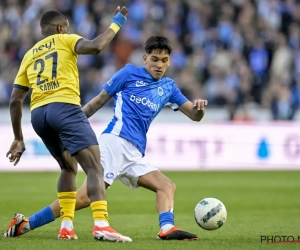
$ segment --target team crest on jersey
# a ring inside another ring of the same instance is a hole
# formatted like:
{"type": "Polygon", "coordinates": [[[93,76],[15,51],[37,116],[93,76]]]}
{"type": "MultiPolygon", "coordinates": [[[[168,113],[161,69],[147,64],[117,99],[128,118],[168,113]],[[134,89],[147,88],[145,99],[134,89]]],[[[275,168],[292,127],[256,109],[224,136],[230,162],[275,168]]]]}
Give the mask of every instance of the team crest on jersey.
{"type": "Polygon", "coordinates": [[[162,87],[158,87],[158,95],[161,96],[164,94],[164,91],[162,87]]]}
{"type": "Polygon", "coordinates": [[[115,175],[111,172],[108,172],[106,175],[107,180],[108,179],[112,179],[114,176],[115,175]]]}

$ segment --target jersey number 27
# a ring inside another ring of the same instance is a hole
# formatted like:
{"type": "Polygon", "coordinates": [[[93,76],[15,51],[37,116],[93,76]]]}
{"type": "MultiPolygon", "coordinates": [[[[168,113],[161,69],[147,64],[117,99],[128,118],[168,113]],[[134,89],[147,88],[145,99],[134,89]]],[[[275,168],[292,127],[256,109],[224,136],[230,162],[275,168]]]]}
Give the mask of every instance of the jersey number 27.
{"type": "Polygon", "coordinates": [[[47,79],[41,80],[41,76],[44,71],[45,67],[45,61],[46,60],[48,60],[52,58],[52,79],[57,77],[57,60],[58,56],[57,52],[52,52],[54,53],[49,54],[45,57],[45,60],[44,59],[38,59],[34,64],[34,70],[37,70],[39,65],[40,65],[40,70],[37,75],[37,79],[36,84],[39,85],[44,83],[47,81],[49,81],[49,79],[47,79]]]}

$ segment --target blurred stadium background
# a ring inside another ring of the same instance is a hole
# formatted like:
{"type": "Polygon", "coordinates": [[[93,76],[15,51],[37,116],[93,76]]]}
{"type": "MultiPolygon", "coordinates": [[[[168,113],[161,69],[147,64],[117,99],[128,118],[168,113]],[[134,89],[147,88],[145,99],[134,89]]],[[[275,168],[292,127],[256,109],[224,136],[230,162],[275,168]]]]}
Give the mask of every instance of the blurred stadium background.
{"type": "MultiPolygon", "coordinates": [[[[117,5],[126,5],[129,9],[128,21],[107,49],[95,56],[79,56],[78,65],[80,73],[81,95],[83,105],[100,92],[104,83],[119,69],[127,63],[142,65],[143,45],[148,37],[155,34],[165,35],[172,41],[174,49],[171,65],[166,75],[174,78],[180,89],[189,99],[204,98],[209,101],[205,116],[201,123],[194,123],[180,113],[166,109],[157,117],[149,131],[146,157],[177,184],[175,205],[176,225],[188,231],[195,232],[201,239],[197,242],[159,242],[154,240],[159,228],[154,204],[155,195],[141,188],[132,193],[117,181],[108,192],[110,220],[112,226],[133,238],[134,244],[122,244],[122,249],[154,249],[174,249],[193,249],[252,250],[262,249],[261,236],[292,235],[299,240],[299,171],[281,171],[286,170],[300,170],[300,27],[300,0],[78,0],[0,0],[0,205],[0,232],[4,232],[14,212],[31,215],[56,199],[56,182],[59,174],[57,165],[31,127],[28,95],[26,99],[23,115],[23,126],[26,150],[17,167],[11,165],[5,155],[13,139],[8,106],[14,79],[23,56],[41,36],[39,25],[40,16],[45,10],[55,9],[66,15],[71,23],[71,31],[90,39],[101,33],[109,26],[112,15],[117,5]],[[193,210],[198,201],[206,197],[216,197],[224,203],[228,212],[228,220],[220,230],[210,232],[200,229],[194,221],[193,210]],[[23,171],[58,171],[51,173],[23,173],[23,171]],[[278,171],[230,171],[226,170],[282,170],[278,171]]],[[[90,209],[76,212],[75,221],[79,239],[77,243],[55,241],[60,220],[15,240],[0,238],[0,249],[50,249],[83,249],[99,247],[98,242],[93,242],[90,233],[92,222],[90,209]]],[[[112,117],[112,102],[89,119],[96,133],[100,134],[112,117]]],[[[100,246],[109,249],[120,249],[119,245],[104,243],[100,246]]],[[[85,177],[83,173],[78,173],[77,182],[78,187],[85,177]]],[[[296,243],[290,243],[288,249],[300,249],[296,243]]],[[[287,249],[286,244],[276,244],[276,249],[287,249]]]]}
{"type": "MultiPolygon", "coordinates": [[[[0,0],[0,132],[1,140],[0,147],[1,159],[0,170],[41,170],[40,163],[35,163],[37,159],[43,162],[44,170],[58,169],[39,139],[32,130],[30,125],[29,94],[25,101],[23,120],[27,150],[18,168],[12,168],[4,156],[13,138],[8,108],[13,82],[22,58],[28,49],[41,38],[39,23],[40,16],[45,10],[55,9],[66,15],[70,22],[70,32],[79,34],[90,39],[103,32],[109,25],[112,15],[117,5],[126,5],[129,10],[128,21],[107,49],[95,56],[79,56],[78,65],[80,73],[81,95],[83,105],[100,92],[104,83],[119,69],[127,63],[142,65],[143,45],[148,37],[155,34],[167,36],[172,42],[174,48],[171,65],[166,75],[173,78],[181,90],[189,99],[199,98],[208,99],[209,103],[205,117],[200,124],[194,124],[182,115],[165,109],[157,118],[149,132],[149,144],[147,150],[147,156],[152,163],[165,170],[258,169],[292,169],[299,168],[300,158],[300,133],[297,125],[300,119],[300,1],[296,0],[127,0],[120,1],[103,0],[0,0]]],[[[100,134],[105,125],[112,118],[112,101],[107,106],[90,119],[96,132],[100,134]]]]}

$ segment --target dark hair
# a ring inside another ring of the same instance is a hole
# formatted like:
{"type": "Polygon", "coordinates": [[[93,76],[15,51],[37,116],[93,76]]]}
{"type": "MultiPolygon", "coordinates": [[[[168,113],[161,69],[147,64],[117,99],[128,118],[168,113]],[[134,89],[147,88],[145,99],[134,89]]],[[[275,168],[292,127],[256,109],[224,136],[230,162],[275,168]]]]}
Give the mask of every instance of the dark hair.
{"type": "Polygon", "coordinates": [[[41,28],[45,28],[47,25],[51,24],[55,24],[55,22],[59,22],[66,21],[67,19],[62,13],[55,11],[48,11],[44,13],[41,18],[40,23],[41,28]]]}
{"type": "Polygon", "coordinates": [[[148,54],[152,53],[154,50],[165,51],[163,50],[167,51],[168,54],[171,54],[172,51],[172,47],[170,42],[166,37],[160,36],[150,36],[152,37],[148,38],[145,44],[145,47],[144,47],[147,54],[148,54]]]}

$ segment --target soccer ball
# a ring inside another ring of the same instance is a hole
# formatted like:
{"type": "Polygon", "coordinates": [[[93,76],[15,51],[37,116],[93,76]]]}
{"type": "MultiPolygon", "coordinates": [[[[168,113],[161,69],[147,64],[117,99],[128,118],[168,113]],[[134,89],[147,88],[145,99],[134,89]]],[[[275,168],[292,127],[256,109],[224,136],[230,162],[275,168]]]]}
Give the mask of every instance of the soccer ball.
{"type": "Polygon", "coordinates": [[[221,227],[225,222],[227,217],[227,213],[226,209],[224,205],[220,200],[213,198],[206,198],[202,200],[196,205],[194,212],[194,215],[196,223],[202,228],[206,230],[215,230],[221,227]]]}

